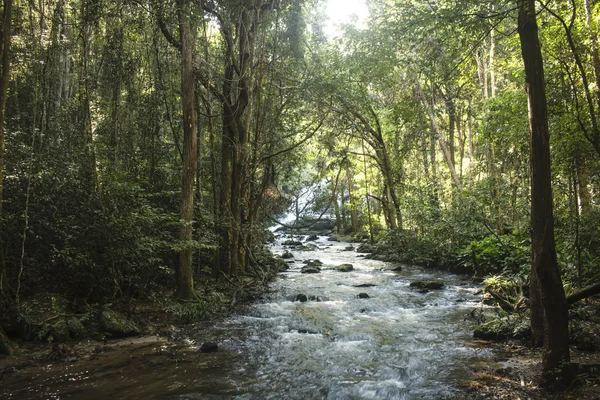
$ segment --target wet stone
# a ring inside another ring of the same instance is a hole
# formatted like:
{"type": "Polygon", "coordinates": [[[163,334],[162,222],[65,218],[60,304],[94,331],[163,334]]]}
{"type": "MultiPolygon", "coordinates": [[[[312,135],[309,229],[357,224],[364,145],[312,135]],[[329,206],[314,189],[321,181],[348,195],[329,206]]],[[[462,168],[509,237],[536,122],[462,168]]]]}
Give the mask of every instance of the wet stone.
{"type": "Polygon", "coordinates": [[[308,273],[313,274],[322,272],[321,271],[321,269],[319,267],[315,266],[306,266],[301,269],[301,273],[308,273]]]}
{"type": "Polygon", "coordinates": [[[319,267],[323,265],[323,264],[324,263],[319,260],[315,259],[313,260],[307,260],[303,262],[308,267],[319,267]]]}
{"type": "Polygon", "coordinates": [[[336,269],[337,271],[342,272],[349,272],[354,270],[352,269],[354,269],[352,264],[342,264],[336,267],[336,269]]]}
{"type": "Polygon", "coordinates": [[[295,302],[307,302],[309,297],[304,294],[299,294],[295,296],[294,301],[295,302]]]}
{"type": "Polygon", "coordinates": [[[217,352],[218,350],[218,344],[217,344],[213,342],[206,342],[201,345],[200,350],[203,353],[208,353],[217,352]]]}
{"type": "Polygon", "coordinates": [[[440,290],[444,288],[444,284],[443,282],[422,280],[423,281],[415,281],[410,284],[410,287],[422,290],[440,290]]]}
{"type": "Polygon", "coordinates": [[[286,259],[293,259],[294,257],[293,253],[289,252],[291,251],[286,251],[282,254],[281,258],[285,260],[286,259]]]}
{"type": "Polygon", "coordinates": [[[318,240],[318,235],[316,234],[312,234],[307,237],[306,241],[314,241],[318,240]]]}
{"type": "Polygon", "coordinates": [[[371,297],[366,293],[359,293],[357,296],[358,298],[363,299],[368,299],[371,297]]]}

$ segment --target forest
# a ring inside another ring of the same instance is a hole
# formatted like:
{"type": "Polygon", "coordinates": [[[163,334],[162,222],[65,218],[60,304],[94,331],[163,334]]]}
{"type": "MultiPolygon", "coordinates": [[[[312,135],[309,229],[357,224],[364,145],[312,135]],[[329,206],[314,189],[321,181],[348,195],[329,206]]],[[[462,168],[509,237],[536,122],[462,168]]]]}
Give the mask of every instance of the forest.
{"type": "MultiPolygon", "coordinates": [[[[0,47],[0,337],[16,339],[15,326],[29,314],[42,294],[55,293],[89,318],[108,304],[125,311],[146,303],[191,322],[215,319],[223,302],[233,305],[278,274],[282,261],[268,252],[274,226],[297,227],[331,220],[331,233],[342,240],[367,243],[384,260],[467,275],[480,282],[508,320],[518,313],[532,324],[528,343],[542,348],[541,387],[568,386],[577,373],[570,359],[569,340],[572,315],[590,316],[600,277],[600,4],[595,0],[537,0],[486,1],[464,0],[368,0],[368,15],[355,15],[335,27],[328,21],[326,0],[2,0],[0,47]]],[[[26,340],[57,341],[48,329],[34,323],[25,336],[26,340]]],[[[586,340],[600,350],[600,338],[590,332],[586,340]]],[[[10,344],[2,344],[2,353],[12,353],[10,344]]]]}

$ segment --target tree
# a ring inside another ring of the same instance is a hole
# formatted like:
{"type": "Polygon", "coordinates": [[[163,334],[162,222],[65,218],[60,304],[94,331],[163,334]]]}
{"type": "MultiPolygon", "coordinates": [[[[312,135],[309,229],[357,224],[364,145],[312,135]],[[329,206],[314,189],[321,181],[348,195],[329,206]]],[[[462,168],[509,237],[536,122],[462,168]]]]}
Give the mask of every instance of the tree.
{"type": "Polygon", "coordinates": [[[531,290],[532,332],[536,343],[544,342],[542,382],[546,385],[569,382],[574,377],[570,364],[568,325],[568,308],[556,257],[550,162],[550,146],[543,64],[536,19],[535,0],[518,0],[517,4],[519,9],[518,28],[524,65],[529,108],[531,159],[531,173],[532,177],[531,192],[532,261],[531,274],[531,290]]]}
{"type": "Polygon", "coordinates": [[[177,265],[176,274],[178,297],[188,300],[196,297],[193,279],[193,249],[192,245],[193,235],[194,201],[194,186],[197,161],[196,111],[195,79],[193,65],[193,51],[195,43],[195,37],[191,22],[192,10],[192,0],[179,0],[179,18],[181,49],[181,76],[184,142],[183,143],[183,162],[181,204],[180,212],[181,224],[179,232],[179,238],[182,244],[177,265]]]}
{"type": "MultiPolygon", "coordinates": [[[[8,86],[10,79],[10,60],[12,9],[12,0],[3,0],[2,26],[0,28],[0,56],[1,60],[0,73],[0,232],[2,232],[3,226],[3,210],[2,205],[3,201],[4,161],[6,122],[5,112],[8,93],[8,86]]],[[[2,247],[0,247],[0,292],[4,291],[5,270],[5,266],[2,254],[4,253],[2,247]]]]}

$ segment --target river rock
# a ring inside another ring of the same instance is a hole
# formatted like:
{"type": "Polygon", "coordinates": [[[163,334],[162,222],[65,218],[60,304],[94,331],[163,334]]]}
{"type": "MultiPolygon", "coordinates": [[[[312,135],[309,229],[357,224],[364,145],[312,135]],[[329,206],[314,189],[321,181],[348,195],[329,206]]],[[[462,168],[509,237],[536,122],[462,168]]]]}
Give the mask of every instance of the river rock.
{"type": "Polygon", "coordinates": [[[69,327],[65,319],[61,319],[51,326],[49,340],[57,342],[62,342],[67,341],[70,337],[69,327]]]}
{"type": "Polygon", "coordinates": [[[328,241],[333,242],[339,242],[339,239],[338,238],[334,236],[330,236],[328,239],[328,241]]]}
{"type": "Polygon", "coordinates": [[[314,241],[318,240],[318,235],[316,234],[312,234],[307,237],[306,241],[314,241]]]}
{"type": "Polygon", "coordinates": [[[342,250],[347,251],[353,251],[356,249],[351,245],[346,247],[342,250]]]}
{"type": "Polygon", "coordinates": [[[313,243],[309,243],[301,246],[300,249],[302,251],[313,251],[318,250],[318,246],[313,243]]]}
{"type": "Polygon", "coordinates": [[[435,281],[429,281],[423,280],[425,281],[415,281],[410,284],[410,287],[422,290],[440,290],[444,288],[444,284],[443,282],[435,281]]]}
{"type": "Polygon", "coordinates": [[[317,266],[311,266],[307,265],[301,269],[301,273],[320,273],[322,269],[317,266]]]}
{"type": "Polygon", "coordinates": [[[47,338],[51,339],[55,339],[53,330],[56,330],[59,337],[63,336],[64,318],[73,313],[70,309],[71,304],[68,300],[59,295],[51,293],[38,293],[31,298],[26,300],[21,303],[20,314],[15,314],[18,316],[15,334],[20,338],[26,340],[43,340],[47,338]],[[52,338],[48,337],[52,335],[52,338]]]}
{"type": "Polygon", "coordinates": [[[373,245],[366,243],[361,244],[356,250],[359,253],[372,253],[375,251],[375,247],[373,245]]]}
{"type": "Polygon", "coordinates": [[[119,312],[105,308],[101,313],[99,317],[99,323],[100,329],[114,337],[123,337],[137,335],[141,333],[141,332],[137,325],[119,312]]]}
{"type": "Polygon", "coordinates": [[[81,323],[80,319],[74,316],[73,316],[66,319],[66,323],[68,327],[70,336],[72,338],[80,338],[86,336],[87,332],[87,330],[83,324],[81,323]]]}
{"type": "Polygon", "coordinates": [[[348,272],[353,271],[353,265],[351,264],[342,264],[338,266],[335,269],[340,272],[348,272]]]}
{"type": "Polygon", "coordinates": [[[308,296],[307,296],[304,294],[299,294],[295,296],[294,302],[301,302],[303,303],[308,301],[308,296]]]}
{"type": "Polygon", "coordinates": [[[305,266],[314,267],[314,266],[319,267],[323,265],[323,264],[324,263],[319,260],[316,259],[312,260],[307,260],[303,262],[303,263],[307,265],[305,266]]]}
{"type": "Polygon", "coordinates": [[[394,268],[389,271],[396,272],[402,272],[402,270],[403,270],[401,266],[398,266],[394,268]]]}
{"type": "Polygon", "coordinates": [[[303,334],[318,334],[319,332],[308,329],[300,328],[302,329],[298,329],[298,333],[303,334]]]}
{"type": "Polygon", "coordinates": [[[330,300],[326,297],[320,296],[309,295],[308,298],[311,301],[313,301],[320,302],[326,301],[330,300]]]}
{"type": "Polygon", "coordinates": [[[359,293],[357,296],[358,298],[363,299],[368,299],[371,297],[366,293],[359,293]]]}
{"type": "Polygon", "coordinates": [[[213,342],[206,342],[201,345],[200,350],[203,353],[208,353],[217,352],[218,350],[218,344],[213,342]]]}
{"type": "Polygon", "coordinates": [[[301,246],[302,244],[302,242],[295,240],[291,239],[283,242],[282,244],[286,246],[301,246]]]}
{"type": "Polygon", "coordinates": [[[294,257],[293,253],[289,252],[291,251],[286,251],[282,254],[281,258],[285,260],[286,259],[293,259],[294,257]]]}
{"type": "Polygon", "coordinates": [[[365,283],[361,284],[353,285],[353,287],[374,287],[378,285],[371,283],[365,283]]]}

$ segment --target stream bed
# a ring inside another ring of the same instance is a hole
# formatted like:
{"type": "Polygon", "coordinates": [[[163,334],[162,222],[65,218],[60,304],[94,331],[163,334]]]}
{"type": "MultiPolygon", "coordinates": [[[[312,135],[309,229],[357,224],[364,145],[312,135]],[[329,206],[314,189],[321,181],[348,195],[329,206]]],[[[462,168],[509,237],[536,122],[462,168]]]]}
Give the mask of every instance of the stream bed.
{"type": "MultiPolygon", "coordinates": [[[[412,266],[403,266],[400,272],[392,271],[398,265],[369,259],[348,248],[349,243],[331,242],[320,236],[314,244],[319,248],[309,251],[290,248],[294,256],[292,267],[271,284],[272,291],[265,300],[251,306],[242,314],[230,317],[210,327],[199,326],[195,334],[191,334],[184,346],[172,346],[157,337],[123,344],[89,359],[71,363],[51,363],[1,380],[0,398],[19,399],[342,399],[442,399],[457,395],[456,384],[470,375],[469,366],[489,358],[489,350],[473,345],[465,316],[478,305],[477,288],[464,277],[412,266]],[[435,280],[445,283],[444,289],[424,293],[409,286],[414,280],[435,280]],[[321,274],[300,274],[304,261],[316,259],[323,263],[321,274]],[[201,353],[198,348],[205,342],[218,342],[219,352],[201,353]],[[336,265],[353,264],[352,272],[335,271],[336,265]]],[[[273,253],[282,254],[285,250],[281,236],[272,247],[273,253]]]]}

